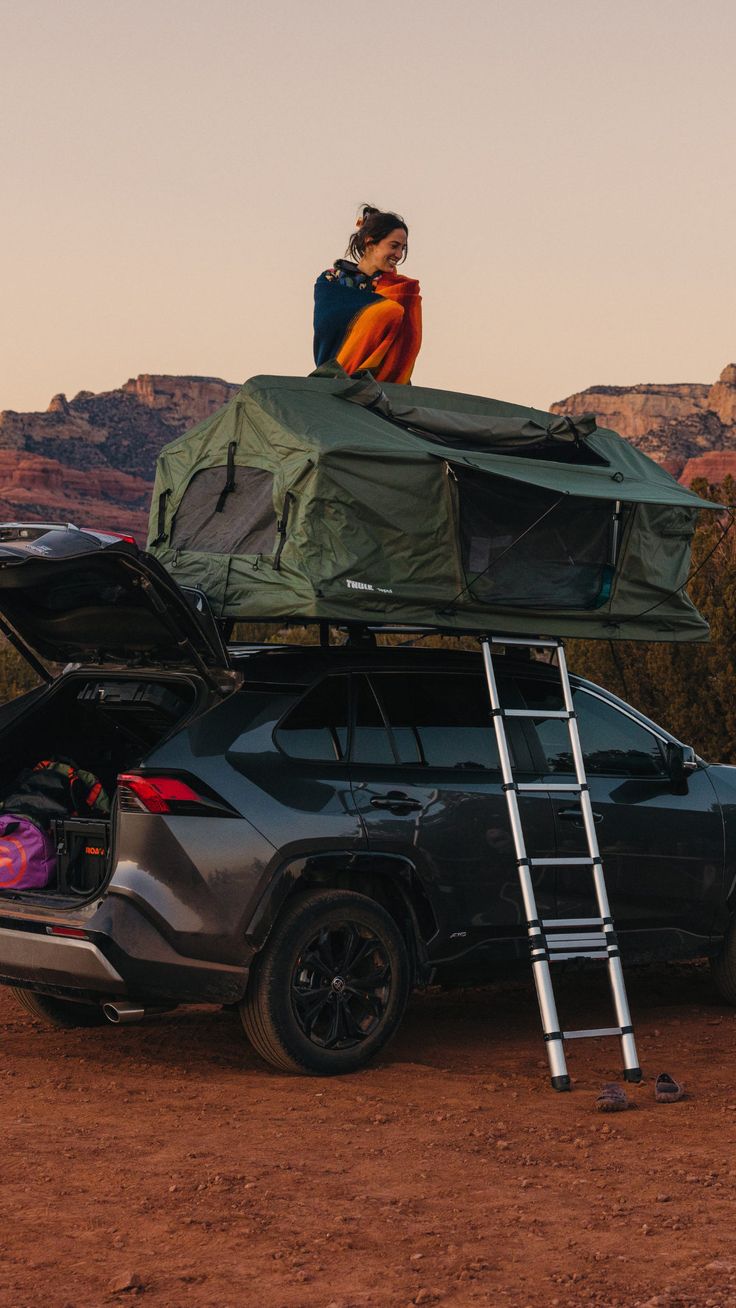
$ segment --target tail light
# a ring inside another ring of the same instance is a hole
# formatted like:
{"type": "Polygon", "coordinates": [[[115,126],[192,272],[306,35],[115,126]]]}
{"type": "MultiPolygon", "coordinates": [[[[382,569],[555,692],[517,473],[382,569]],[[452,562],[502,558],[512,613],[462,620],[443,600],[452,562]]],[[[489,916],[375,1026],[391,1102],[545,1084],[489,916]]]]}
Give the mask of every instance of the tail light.
{"type": "Polygon", "coordinates": [[[112,531],[108,528],[99,528],[87,526],[80,529],[82,530],[135,545],[137,544],[135,537],[130,534],[122,532],[112,531]]]}
{"type": "Polygon", "coordinates": [[[205,814],[209,815],[236,816],[235,812],[221,800],[195,790],[192,784],[181,776],[152,774],[124,773],[117,778],[119,800],[123,809],[129,811],[136,810],[160,814],[183,815],[205,814]]]}

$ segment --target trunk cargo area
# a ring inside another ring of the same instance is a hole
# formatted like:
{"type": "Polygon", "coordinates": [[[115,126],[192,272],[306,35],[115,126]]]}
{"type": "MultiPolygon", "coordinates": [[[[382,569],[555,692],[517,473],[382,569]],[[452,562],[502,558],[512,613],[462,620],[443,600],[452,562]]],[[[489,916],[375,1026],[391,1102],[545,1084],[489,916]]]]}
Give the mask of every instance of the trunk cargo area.
{"type": "Polygon", "coordinates": [[[94,775],[111,801],[111,813],[54,812],[37,823],[49,832],[55,851],[55,869],[46,885],[29,889],[0,885],[0,900],[79,902],[94,895],[104,884],[110,872],[111,836],[118,774],[140,766],[148,755],[195,708],[198,688],[186,677],[146,677],[132,674],[69,672],[23,710],[22,705],[5,728],[0,715],[0,813],[15,812],[10,802],[20,776],[43,760],[57,760],[94,775]]]}

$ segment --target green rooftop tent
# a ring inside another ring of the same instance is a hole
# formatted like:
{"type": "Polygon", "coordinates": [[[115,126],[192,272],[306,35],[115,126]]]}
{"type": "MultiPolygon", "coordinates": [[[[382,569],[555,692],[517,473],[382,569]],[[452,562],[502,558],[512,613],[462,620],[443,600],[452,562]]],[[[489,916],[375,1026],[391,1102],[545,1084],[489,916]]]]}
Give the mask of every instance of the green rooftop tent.
{"type": "Polygon", "coordinates": [[[157,465],[148,546],[180,583],[203,590],[218,618],[416,624],[452,631],[678,641],[705,640],[709,629],[685,593],[693,531],[699,510],[718,508],[677,483],[668,473],[612,431],[597,428],[593,414],[571,419],[481,397],[411,386],[379,385],[371,376],[319,375],[303,378],[258,376],[247,382],[229,404],[163,449],[157,465]]]}

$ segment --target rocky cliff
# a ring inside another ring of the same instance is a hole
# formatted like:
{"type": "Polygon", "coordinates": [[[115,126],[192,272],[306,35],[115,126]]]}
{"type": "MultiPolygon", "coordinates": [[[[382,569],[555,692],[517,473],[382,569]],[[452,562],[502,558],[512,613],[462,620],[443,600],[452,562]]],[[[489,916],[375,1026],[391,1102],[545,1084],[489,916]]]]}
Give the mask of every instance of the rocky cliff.
{"type": "Polygon", "coordinates": [[[114,530],[132,531],[141,542],[145,541],[149,503],[157,455],[162,446],[222,406],[239,390],[237,386],[215,378],[157,376],[145,374],[126,382],[121,388],[100,394],[83,391],[69,401],[63,394],[54,396],[45,413],[0,412],[0,516],[6,520],[47,518],[114,530]]]}
{"type": "Polygon", "coordinates": [[[725,367],[715,384],[643,384],[630,387],[594,386],[553,404],[551,411],[574,415],[589,411],[595,412],[599,426],[613,428],[687,484],[701,476],[713,484],[729,474],[736,476],[736,363],[725,367]]]}

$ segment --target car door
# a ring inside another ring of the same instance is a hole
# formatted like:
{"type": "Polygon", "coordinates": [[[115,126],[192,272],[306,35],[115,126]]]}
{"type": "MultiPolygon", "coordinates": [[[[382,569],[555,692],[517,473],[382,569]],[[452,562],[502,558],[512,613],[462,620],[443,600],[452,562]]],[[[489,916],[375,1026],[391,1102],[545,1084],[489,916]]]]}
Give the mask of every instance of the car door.
{"type": "MultiPolygon", "coordinates": [[[[274,722],[274,694],[265,695],[262,715],[255,715],[242,735],[234,740],[227,753],[227,760],[258,787],[253,796],[254,818],[285,857],[320,850],[361,848],[366,839],[352,799],[347,760],[349,678],[344,675],[330,675],[319,680],[294,702],[293,692],[276,712],[278,719],[274,722]]],[[[232,712],[227,701],[219,712],[232,712]]]]}
{"type": "MultiPolygon", "coordinates": [[[[642,955],[684,953],[708,935],[723,892],[723,836],[721,811],[705,767],[690,773],[679,794],[666,766],[666,737],[594,688],[573,685],[573,695],[597,835],[613,917],[618,930],[629,935],[627,953],[640,951],[642,955]]],[[[542,717],[533,720],[540,748],[539,780],[575,780],[567,723],[542,717]]],[[[553,796],[559,854],[573,856],[588,853],[579,801],[575,795],[553,796]]],[[[589,872],[583,867],[561,869],[558,882],[559,915],[573,917],[594,911],[589,872]]],[[[524,677],[516,682],[528,708],[546,711],[562,708],[560,682],[524,677]]]]}
{"type": "MultiPolygon", "coordinates": [[[[356,674],[353,679],[354,722],[351,751],[351,775],[355,802],[365,826],[370,849],[403,854],[412,860],[433,905],[440,929],[435,945],[435,957],[494,942],[494,957],[518,957],[520,938],[526,935],[526,918],[519,885],[515,853],[501,777],[487,689],[482,673],[414,671],[356,674]]],[[[548,795],[525,796],[521,801],[528,849],[545,856],[554,853],[554,818],[548,795]]],[[[555,871],[540,867],[533,872],[540,914],[551,915],[555,910],[555,871]]],[[[519,719],[511,719],[510,745],[517,769],[531,767],[519,719]]]]}

